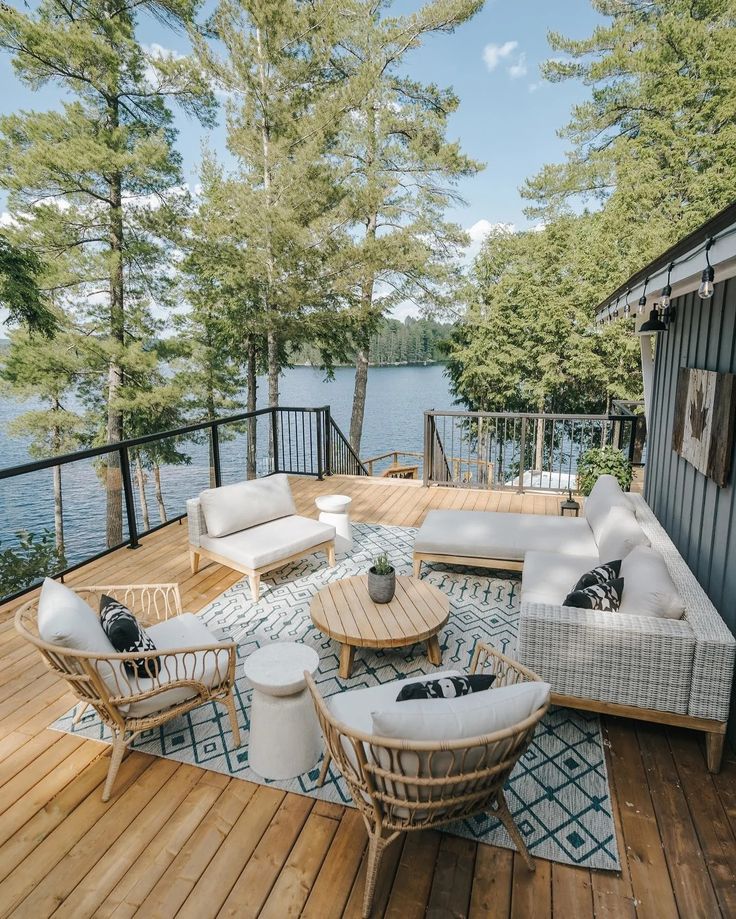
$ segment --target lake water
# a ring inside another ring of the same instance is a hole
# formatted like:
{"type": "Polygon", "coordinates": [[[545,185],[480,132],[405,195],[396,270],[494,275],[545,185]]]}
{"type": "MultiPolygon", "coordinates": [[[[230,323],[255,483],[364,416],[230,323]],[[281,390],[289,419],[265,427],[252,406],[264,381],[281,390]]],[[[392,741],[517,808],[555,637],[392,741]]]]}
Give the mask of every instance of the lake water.
{"type": "MultiPolygon", "coordinates": [[[[423,414],[424,410],[452,408],[452,399],[442,365],[379,367],[370,369],[361,453],[363,458],[392,450],[422,451],[423,447],[423,414]]],[[[105,548],[105,494],[92,461],[83,461],[64,468],[62,474],[67,563],[71,564],[105,548]]],[[[46,470],[16,479],[0,481],[0,551],[14,543],[13,534],[20,530],[35,532],[53,529],[53,496],[51,470],[46,470]]],[[[337,368],[334,379],[328,381],[319,369],[300,367],[285,371],[281,383],[281,405],[315,407],[329,405],[334,419],[347,436],[349,430],[354,376],[353,368],[337,368]]],[[[178,448],[190,458],[189,464],[162,468],[162,485],[168,516],[175,516],[185,511],[185,501],[209,485],[209,463],[206,443],[188,438],[177,443],[178,448]]],[[[6,423],[31,406],[3,398],[0,402],[0,467],[17,465],[30,460],[27,440],[8,437],[6,423]]],[[[222,442],[223,481],[234,481],[244,477],[244,439],[237,437],[222,442]]],[[[150,480],[146,487],[152,526],[159,522],[150,480]]],[[[259,430],[259,442],[265,445],[267,437],[264,421],[259,430]]],[[[260,405],[265,402],[265,381],[260,381],[260,405]]],[[[141,510],[136,493],[139,529],[143,529],[141,510]]]]}

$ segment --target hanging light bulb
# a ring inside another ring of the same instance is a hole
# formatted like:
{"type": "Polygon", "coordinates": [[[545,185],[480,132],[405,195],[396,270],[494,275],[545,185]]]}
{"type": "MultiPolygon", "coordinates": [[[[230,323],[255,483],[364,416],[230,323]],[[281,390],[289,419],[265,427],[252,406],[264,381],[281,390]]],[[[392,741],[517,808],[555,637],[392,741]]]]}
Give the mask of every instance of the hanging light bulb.
{"type": "Polygon", "coordinates": [[[620,297],[617,297],[617,299],[615,305],[613,309],[613,318],[618,319],[619,317],[619,305],[620,297]]]}
{"type": "Polygon", "coordinates": [[[671,296],[672,288],[670,282],[671,274],[674,267],[674,262],[669,265],[666,283],[662,289],[660,300],[661,316],[663,321],[667,326],[674,317],[674,311],[671,307],[671,296]]]}
{"type": "Polygon", "coordinates": [[[638,312],[640,316],[644,314],[647,301],[646,294],[646,290],[649,278],[646,278],[644,284],[644,286],[641,297],[639,298],[638,305],[638,312]]]}
{"type": "Polygon", "coordinates": [[[629,302],[625,302],[623,311],[624,317],[628,319],[630,315],[631,309],[629,302]]]}
{"type": "Polygon", "coordinates": [[[703,271],[700,285],[698,291],[698,296],[704,300],[709,299],[713,296],[714,290],[714,278],[715,274],[714,269],[710,262],[709,251],[715,241],[712,237],[706,244],[705,250],[707,266],[703,271]]]}

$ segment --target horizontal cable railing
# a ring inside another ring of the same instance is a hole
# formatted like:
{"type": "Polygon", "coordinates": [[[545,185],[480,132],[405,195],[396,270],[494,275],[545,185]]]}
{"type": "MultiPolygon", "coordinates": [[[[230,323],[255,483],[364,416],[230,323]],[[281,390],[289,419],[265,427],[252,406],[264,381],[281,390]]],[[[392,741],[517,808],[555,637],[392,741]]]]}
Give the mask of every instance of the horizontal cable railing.
{"type": "Polygon", "coordinates": [[[424,484],[440,484],[458,487],[506,489],[518,492],[530,491],[577,491],[577,468],[579,459],[589,448],[609,446],[624,452],[633,463],[641,462],[644,447],[642,441],[643,415],[636,413],[637,403],[626,403],[626,410],[604,415],[450,411],[430,411],[425,413],[423,477],[424,484]]]}
{"type": "Polygon", "coordinates": [[[0,602],[15,598],[37,584],[46,575],[64,575],[123,546],[138,547],[140,537],[185,517],[185,501],[204,489],[281,472],[318,477],[334,474],[368,475],[330,414],[329,406],[312,408],[279,406],[195,423],[178,428],[0,469],[0,505],[4,527],[0,539],[0,602]]]}

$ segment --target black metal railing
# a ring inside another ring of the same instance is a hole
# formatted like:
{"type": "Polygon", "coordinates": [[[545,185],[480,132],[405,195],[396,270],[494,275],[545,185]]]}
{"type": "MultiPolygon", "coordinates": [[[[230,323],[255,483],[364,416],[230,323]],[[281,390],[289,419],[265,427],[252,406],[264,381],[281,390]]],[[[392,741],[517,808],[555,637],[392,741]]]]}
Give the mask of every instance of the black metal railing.
{"type": "Polygon", "coordinates": [[[577,463],[584,452],[591,447],[610,446],[625,453],[633,464],[642,464],[644,452],[644,416],[640,412],[641,403],[621,402],[614,405],[611,413],[604,415],[450,411],[425,411],[423,478],[424,485],[437,484],[459,487],[506,489],[518,492],[531,491],[563,492],[577,489],[577,463]]]}
{"type": "MultiPolygon", "coordinates": [[[[0,484],[26,482],[27,488],[17,488],[2,502],[4,534],[35,529],[30,517],[51,521],[51,508],[55,506],[58,543],[73,516],[73,531],[66,543],[78,543],[72,550],[59,553],[64,563],[29,578],[29,583],[9,589],[0,582],[0,602],[16,598],[37,584],[46,574],[63,575],[124,546],[136,549],[141,537],[185,518],[184,501],[204,488],[281,472],[322,478],[333,474],[367,475],[367,471],[332,418],[329,406],[311,408],[277,406],[196,423],[171,430],[0,469],[0,484]],[[147,505],[148,472],[143,468],[142,455],[153,472],[160,522],[141,526],[149,517],[147,505]],[[162,471],[169,473],[168,500],[176,500],[181,511],[170,516],[166,511],[161,481],[162,471]],[[38,477],[50,469],[54,478],[53,501],[46,482],[38,477]],[[66,477],[71,494],[64,494],[66,477]],[[22,525],[13,526],[14,514],[22,525]]],[[[13,552],[13,547],[1,546],[0,552],[13,552]]]]}

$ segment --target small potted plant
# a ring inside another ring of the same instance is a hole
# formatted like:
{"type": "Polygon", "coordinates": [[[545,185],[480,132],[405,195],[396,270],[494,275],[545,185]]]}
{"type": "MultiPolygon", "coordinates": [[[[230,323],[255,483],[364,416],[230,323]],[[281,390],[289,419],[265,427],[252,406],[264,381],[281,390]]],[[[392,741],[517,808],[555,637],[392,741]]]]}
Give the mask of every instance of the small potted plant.
{"type": "Polygon", "coordinates": [[[374,563],[368,572],[368,592],[371,599],[376,603],[388,603],[394,598],[396,579],[395,569],[391,564],[386,553],[382,553],[374,559],[374,563]]]}

